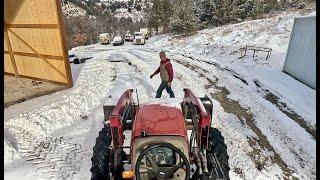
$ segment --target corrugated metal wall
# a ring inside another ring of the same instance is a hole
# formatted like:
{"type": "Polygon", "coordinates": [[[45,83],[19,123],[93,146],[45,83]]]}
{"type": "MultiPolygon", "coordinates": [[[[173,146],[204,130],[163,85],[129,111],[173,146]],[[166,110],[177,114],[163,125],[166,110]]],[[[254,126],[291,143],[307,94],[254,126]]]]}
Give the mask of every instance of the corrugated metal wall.
{"type": "Polygon", "coordinates": [[[283,71],[287,73],[296,79],[316,90],[316,16],[312,16],[308,17],[295,18],[288,49],[283,69],[283,71]]]}

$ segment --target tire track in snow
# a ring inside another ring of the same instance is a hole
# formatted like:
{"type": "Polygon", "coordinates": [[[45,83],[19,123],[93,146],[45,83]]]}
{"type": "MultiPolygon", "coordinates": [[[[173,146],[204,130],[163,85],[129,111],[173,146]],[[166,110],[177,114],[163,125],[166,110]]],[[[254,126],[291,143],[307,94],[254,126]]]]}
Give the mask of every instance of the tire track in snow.
{"type": "MultiPolygon", "coordinates": [[[[260,117],[264,119],[272,120],[269,122],[273,122],[273,125],[269,125],[265,128],[270,128],[270,130],[264,129],[264,133],[272,133],[266,135],[270,143],[274,135],[279,142],[272,142],[273,145],[278,145],[278,143],[283,143],[279,146],[281,147],[277,146],[277,151],[281,152],[282,160],[286,160],[284,162],[289,165],[292,172],[295,176],[303,179],[306,178],[315,179],[315,163],[314,159],[315,155],[309,147],[314,145],[311,139],[306,139],[306,146],[300,144],[300,141],[295,139],[298,135],[294,133],[292,134],[291,128],[285,127],[283,130],[283,122],[277,123],[284,118],[291,122],[294,128],[298,128],[294,132],[301,132],[303,137],[307,134],[303,132],[302,128],[297,125],[290,119],[286,117],[280,117],[287,115],[283,114],[279,117],[275,116],[272,114],[268,115],[268,113],[273,113],[274,110],[271,111],[267,109],[263,109],[259,110],[259,114],[257,116],[257,108],[265,108],[263,105],[261,106],[256,106],[250,111],[254,110],[255,113],[255,117],[260,117]]],[[[258,101],[259,102],[257,105],[261,102],[257,99],[259,96],[257,93],[256,97],[254,96],[251,98],[255,105],[258,101]]],[[[257,123],[261,123],[260,118],[258,122],[254,122],[258,125],[257,123]]]]}
{"type": "MultiPolygon", "coordinates": [[[[248,161],[253,162],[252,157],[253,156],[248,156],[243,154],[243,153],[248,154],[249,149],[252,149],[247,141],[247,137],[240,134],[236,134],[234,133],[235,131],[230,131],[230,128],[231,127],[225,128],[223,129],[226,130],[221,133],[225,134],[223,133],[230,134],[232,134],[232,137],[225,136],[225,139],[229,139],[229,143],[228,150],[230,157],[231,164],[234,163],[234,167],[237,167],[233,170],[242,178],[248,177],[247,172],[242,172],[241,168],[245,167],[248,168],[255,168],[255,165],[250,166],[248,161]],[[236,138],[236,139],[233,140],[239,141],[239,139],[244,139],[237,144],[236,148],[235,145],[230,146],[234,141],[230,140],[232,138],[236,138]],[[239,146],[244,148],[243,149],[246,151],[241,151],[241,153],[238,152],[240,151],[234,150],[239,148],[239,146]],[[244,157],[248,157],[247,161],[243,162],[239,161],[240,159],[244,159],[244,157]],[[231,133],[227,133],[228,130],[231,133]],[[251,159],[248,158],[250,157],[251,159]]],[[[200,69],[196,69],[199,71],[195,71],[198,75],[194,76],[197,77],[204,77],[203,73],[208,73],[208,71],[200,69]]],[[[209,81],[207,80],[208,84],[204,85],[205,89],[210,89],[213,85],[213,80],[212,82],[210,78],[209,81]]],[[[193,67],[188,64],[183,64],[180,62],[178,62],[179,65],[182,64],[183,68],[189,69],[193,70],[193,67]]],[[[245,171],[249,171],[252,173],[251,177],[257,177],[262,175],[256,172],[251,172],[254,170],[247,170],[245,171]]],[[[150,57],[148,58],[152,58],[152,56],[148,54],[144,54],[150,57]]],[[[264,178],[269,177],[266,174],[264,178]]]]}
{"type": "MultiPolygon", "coordinates": [[[[288,108],[286,103],[282,102],[280,102],[281,99],[277,96],[272,93],[267,89],[265,88],[261,88],[261,84],[256,80],[254,81],[253,81],[256,86],[257,87],[266,93],[266,95],[261,96],[264,98],[276,106],[276,107],[290,118],[296,122],[303,128],[315,139],[316,139],[316,132],[315,128],[310,125],[299,115],[292,110],[288,108]]],[[[211,65],[217,68],[222,71],[227,71],[231,73],[234,77],[240,80],[245,84],[248,85],[248,80],[247,80],[239,74],[233,70],[227,67],[223,67],[218,63],[212,61],[200,60],[197,59],[190,55],[181,54],[181,55],[194,61],[201,62],[211,65]]]]}
{"type": "MultiPolygon", "coordinates": [[[[300,123],[296,124],[291,117],[295,115],[295,113],[289,110],[283,109],[282,105],[277,104],[279,107],[272,106],[279,111],[279,116],[271,114],[269,116],[268,113],[274,113],[274,110],[264,109],[265,105],[258,100],[260,96],[261,97],[269,101],[274,99],[270,99],[270,95],[266,98],[259,93],[251,97],[251,103],[259,105],[261,103],[262,106],[254,106],[253,108],[255,116],[259,116],[263,119],[267,119],[274,123],[273,125],[268,125],[269,130],[264,129],[262,130],[272,133],[268,134],[264,133],[269,140],[270,143],[273,138],[283,144],[278,144],[279,142],[271,142],[275,145],[279,145],[277,147],[277,151],[281,152],[282,160],[288,164],[293,174],[302,179],[307,178],[314,179],[316,170],[315,167],[315,151],[309,148],[316,144],[310,139],[305,139],[305,143],[301,143],[302,137],[310,137],[304,132],[305,128],[301,127],[300,123]],[[278,121],[284,119],[286,119],[291,126],[290,126],[284,127],[288,124],[278,121]],[[293,134],[291,125],[295,128],[295,132],[293,134]],[[296,131],[301,133],[301,135],[297,135],[296,131]],[[258,109],[259,113],[258,115],[257,110],[258,109]],[[261,112],[265,112],[265,116],[264,113],[261,112]],[[285,116],[287,117],[280,117],[285,116]]],[[[249,142],[254,145],[257,144],[250,140],[249,142]]],[[[261,120],[259,118],[259,122],[255,124],[260,123],[261,125],[261,120]]],[[[251,94],[250,90],[248,95],[252,95],[251,94]]],[[[192,59],[192,61],[196,60],[192,59]]],[[[200,62],[199,60],[196,61],[200,62]]],[[[256,89],[253,90],[256,91],[256,89]]],[[[248,106],[251,107],[251,105],[248,106]]]]}
{"type": "MultiPolygon", "coordinates": [[[[158,87],[153,86],[143,78],[145,77],[149,77],[150,76],[145,74],[147,74],[146,69],[150,69],[150,66],[146,66],[149,65],[154,64],[154,61],[149,61],[140,56],[139,56],[131,50],[127,51],[121,51],[113,52],[111,55],[113,62],[114,63],[117,70],[117,78],[115,82],[119,86],[125,86],[124,90],[128,88],[135,88],[142,87],[145,91],[142,90],[142,94],[139,88],[139,99],[141,94],[143,96],[147,94],[147,98],[154,98],[154,97],[156,93],[156,88],[158,87]],[[130,70],[133,69],[133,71],[130,70]]],[[[117,88],[116,87],[113,91],[117,90],[117,88]]]]}
{"type": "MultiPolygon", "coordinates": [[[[199,83],[197,81],[198,79],[197,74],[192,71],[189,72],[181,71],[180,68],[175,68],[174,71],[174,79],[178,79],[179,80],[178,83],[181,82],[183,83],[181,84],[177,84],[183,87],[178,90],[180,90],[186,87],[189,88],[191,88],[199,93],[203,92],[203,90],[201,90],[205,88],[198,88],[199,83]],[[194,76],[188,76],[192,73],[194,73],[194,76]]],[[[158,68],[160,61],[158,57],[159,56],[154,57],[148,56],[146,57],[142,55],[140,55],[141,53],[140,49],[138,50],[130,50],[129,53],[136,57],[138,59],[142,62],[146,64],[146,62],[150,65],[149,68],[150,69],[151,64],[154,68],[154,69],[158,68]]],[[[186,70],[189,70],[183,66],[179,64],[174,64],[174,66],[180,66],[186,70]]],[[[152,73],[154,72],[152,70],[148,76],[152,73]]],[[[142,52],[145,51],[144,49],[142,52]]],[[[174,84],[176,82],[175,80],[174,84]]],[[[176,62],[171,62],[174,63],[176,62]]]]}
{"type": "MultiPolygon", "coordinates": [[[[236,115],[243,125],[245,122],[258,137],[259,138],[248,138],[248,143],[252,146],[254,150],[249,154],[255,164],[257,169],[260,171],[263,169],[266,164],[267,158],[261,161],[262,157],[261,150],[266,149],[271,152],[273,152],[274,156],[269,156],[270,160],[278,165],[282,170],[285,175],[284,179],[288,179],[290,177],[295,178],[292,175],[292,170],[288,166],[282,159],[280,155],[275,151],[273,147],[267,139],[266,137],[261,131],[255,124],[254,116],[248,109],[241,107],[238,101],[232,100],[227,97],[230,93],[225,87],[221,87],[217,85],[218,81],[218,77],[215,77],[215,81],[213,81],[209,78],[204,75],[204,74],[200,73],[201,76],[206,77],[210,85],[208,88],[212,85],[216,89],[220,91],[213,93],[209,93],[213,98],[220,102],[220,104],[224,109],[225,112],[232,113],[236,115]],[[259,147],[255,146],[259,144],[259,147]]],[[[182,64],[191,69],[200,69],[202,68],[177,60],[176,61],[182,64]]]]}
{"type": "MultiPolygon", "coordinates": [[[[241,96],[236,99],[241,99],[240,103],[250,107],[253,113],[257,119],[256,126],[262,127],[263,132],[278,152],[281,152],[281,156],[285,162],[289,165],[294,175],[298,175],[299,178],[304,179],[306,178],[311,179],[315,179],[316,165],[315,159],[316,153],[312,147],[315,147],[315,143],[311,137],[310,140],[308,135],[304,128],[294,122],[287,113],[282,113],[280,109],[274,106],[270,107],[269,102],[265,101],[260,101],[261,97],[265,99],[265,97],[262,97],[260,93],[254,94],[250,94],[257,89],[251,87],[255,85],[249,81],[250,87],[242,86],[240,83],[235,86],[229,83],[226,83],[229,88],[235,87],[232,90],[232,96],[235,92],[241,96]],[[254,95],[249,99],[243,98],[243,96],[249,96],[254,95]],[[279,113],[274,114],[278,109],[279,113]],[[302,138],[300,137],[307,137],[307,139],[302,138]],[[273,124],[268,125],[269,122],[273,124]],[[295,129],[294,132],[291,130],[295,129]],[[296,134],[299,132],[300,135],[296,134]]],[[[213,71],[206,66],[202,63],[198,63],[200,67],[201,67],[210,71],[210,74],[220,74],[220,72],[213,71]]],[[[192,59],[183,58],[183,61],[192,62],[203,62],[201,61],[194,58],[192,59]]],[[[223,83],[230,78],[227,72],[226,74],[221,77],[225,77],[223,83]]],[[[213,65],[208,67],[214,67],[213,65]]],[[[229,72],[233,72],[226,70],[229,72]]]]}
{"type": "Polygon", "coordinates": [[[131,85],[131,87],[127,86],[129,88],[137,88],[137,84],[141,84],[145,91],[148,97],[153,97],[152,93],[156,94],[155,93],[155,88],[148,83],[143,78],[139,77],[140,74],[142,74],[142,68],[133,60],[131,59],[130,61],[124,54],[128,52],[116,52],[112,54],[115,59],[123,61],[121,62],[115,62],[116,64],[116,69],[121,72],[118,72],[117,73],[117,80],[115,81],[119,81],[122,85],[125,83],[127,83],[133,81],[133,82],[131,85]],[[131,67],[134,71],[135,72],[130,71],[131,67]],[[122,72],[123,70],[124,68],[125,72],[122,72]],[[133,85],[135,86],[132,87],[132,85],[133,85]]]}
{"type": "Polygon", "coordinates": [[[14,137],[17,143],[17,152],[24,160],[32,162],[36,172],[48,177],[49,178],[60,179],[69,179],[78,172],[80,162],[82,155],[86,150],[81,148],[81,144],[73,143],[72,140],[65,140],[57,141],[57,139],[50,136],[52,132],[60,128],[69,126],[81,121],[89,113],[91,109],[98,105],[105,96],[105,92],[110,88],[110,83],[112,80],[112,67],[110,63],[101,59],[98,55],[95,60],[86,62],[85,66],[73,88],[66,90],[65,95],[56,101],[39,109],[34,110],[9,120],[4,123],[4,128],[10,135],[14,137]]]}
{"type": "MultiPolygon", "coordinates": [[[[290,109],[288,111],[286,103],[280,102],[280,98],[272,93],[267,89],[265,88],[261,88],[261,84],[255,80],[254,83],[257,87],[266,93],[268,94],[262,97],[264,97],[264,98],[273,104],[281,111],[289,117],[296,122],[310,134],[315,140],[316,138],[316,131],[312,126],[308,125],[304,119],[299,115],[290,109]]],[[[189,55],[181,54],[181,55],[194,61],[208,63],[206,64],[212,65],[216,67],[222,71],[227,71],[233,74],[234,77],[240,80],[245,84],[248,85],[248,81],[243,77],[239,74],[237,73],[233,70],[227,67],[223,67],[219,64],[215,62],[211,61],[207,61],[203,60],[201,61],[189,55]]]]}
{"type": "Polygon", "coordinates": [[[292,170],[288,166],[282,159],[280,155],[275,151],[273,147],[259,128],[255,124],[254,116],[248,109],[241,107],[238,101],[233,100],[226,97],[231,93],[224,87],[217,86],[218,82],[218,78],[214,76],[215,81],[208,77],[203,73],[208,73],[208,71],[200,67],[193,64],[192,65],[187,62],[176,59],[172,59],[177,62],[192,70],[199,73],[201,77],[205,77],[209,83],[206,87],[208,90],[211,86],[220,91],[214,93],[210,93],[211,96],[218,101],[223,108],[225,112],[232,113],[236,115],[242,124],[247,124],[250,128],[259,138],[248,138],[249,143],[253,149],[252,153],[248,153],[252,160],[255,164],[256,168],[260,171],[265,168],[266,162],[269,159],[273,163],[277,164],[281,169],[285,175],[283,178],[287,179],[292,178],[297,178],[292,175],[292,170]],[[262,150],[267,150],[273,153],[273,157],[272,154],[265,158],[263,158],[262,150]]]}

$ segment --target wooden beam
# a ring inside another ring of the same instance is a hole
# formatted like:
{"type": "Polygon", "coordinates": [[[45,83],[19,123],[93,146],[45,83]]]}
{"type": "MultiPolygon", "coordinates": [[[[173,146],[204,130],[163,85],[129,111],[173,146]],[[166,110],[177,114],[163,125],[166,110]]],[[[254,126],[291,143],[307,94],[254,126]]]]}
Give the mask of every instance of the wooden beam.
{"type": "Polygon", "coordinates": [[[8,34],[8,29],[5,25],[4,27],[4,32],[5,40],[7,43],[8,48],[10,56],[11,63],[13,67],[14,71],[16,77],[19,77],[18,71],[16,65],[14,57],[12,50],[12,49],[10,41],[8,34]]]}
{"type": "MultiPolygon", "coordinates": [[[[57,84],[59,85],[68,86],[68,84],[66,83],[61,82],[52,80],[44,79],[30,76],[24,75],[19,75],[19,77],[30,79],[40,81],[51,83],[57,84]]],[[[14,75],[14,74],[6,72],[3,73],[6,75],[14,75]]]]}
{"type": "Polygon", "coordinates": [[[59,27],[59,25],[57,24],[7,24],[5,25],[9,28],[33,28],[48,29],[58,29],[59,27]]]}
{"type": "Polygon", "coordinates": [[[69,60],[66,37],[66,33],[64,23],[62,12],[62,10],[60,0],[55,0],[56,2],[56,12],[57,12],[60,35],[61,42],[61,46],[63,50],[63,55],[65,62],[65,71],[67,76],[67,80],[69,85],[69,87],[72,87],[73,86],[73,82],[71,70],[69,60]]]}
{"type": "MultiPolygon", "coordinates": [[[[36,54],[32,53],[21,52],[17,52],[13,51],[12,53],[15,55],[20,56],[35,57],[40,57],[36,54]]],[[[41,54],[42,56],[48,59],[60,60],[64,60],[62,56],[58,56],[50,55],[41,54]]],[[[9,51],[4,51],[5,54],[9,54],[9,51]]]]}
{"type": "Polygon", "coordinates": [[[62,73],[54,66],[43,56],[37,52],[34,48],[25,41],[18,35],[10,29],[7,30],[11,32],[9,33],[11,33],[22,42],[35,53],[43,60],[52,68],[56,71],[63,77],[67,80],[66,76],[62,73]]]}

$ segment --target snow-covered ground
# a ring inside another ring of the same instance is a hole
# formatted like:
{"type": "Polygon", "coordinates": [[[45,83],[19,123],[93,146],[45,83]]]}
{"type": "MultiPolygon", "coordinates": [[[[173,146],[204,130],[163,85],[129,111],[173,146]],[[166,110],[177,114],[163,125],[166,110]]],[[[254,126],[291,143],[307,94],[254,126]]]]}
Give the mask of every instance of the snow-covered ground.
{"type": "MultiPolygon", "coordinates": [[[[221,68],[226,68],[240,74],[242,78],[249,80],[257,80],[271,91],[282,98],[287,104],[291,108],[304,117],[311,126],[315,127],[316,121],[316,91],[308,87],[282,72],[286,52],[294,20],[294,17],[303,16],[298,12],[293,12],[289,13],[285,12],[284,13],[274,17],[266,19],[250,21],[232,25],[228,25],[211,29],[206,29],[198,32],[198,33],[187,38],[175,38],[175,36],[170,36],[162,35],[162,37],[151,38],[152,43],[149,47],[155,49],[161,49],[166,50],[174,54],[179,54],[195,58],[201,61],[218,63],[221,68]],[[257,52],[255,58],[252,57],[253,51],[248,51],[247,56],[240,58],[239,48],[249,45],[272,48],[270,59],[265,60],[267,53],[263,52],[257,52]]],[[[314,16],[316,13],[315,11],[309,14],[314,16]]]]}
{"type": "Polygon", "coordinates": [[[316,119],[315,91],[281,72],[289,39],[294,17],[302,15],[296,13],[284,13],[276,17],[203,30],[192,36],[183,38],[165,35],[151,37],[144,46],[135,46],[130,43],[116,47],[96,44],[74,48],[69,52],[78,55],[94,56],[83,64],[71,64],[74,87],[63,91],[30,100],[5,108],[4,133],[4,179],[76,179],[90,179],[90,172],[92,152],[96,137],[103,126],[104,115],[102,106],[110,94],[115,100],[128,88],[137,89],[141,104],[157,102],[154,97],[161,79],[157,76],[152,79],[148,78],[159,65],[158,53],[162,50],[166,50],[174,69],[173,89],[176,99],[172,101],[164,90],[161,103],[176,105],[183,97],[183,88],[190,88],[200,97],[208,95],[213,101],[212,125],[220,130],[225,139],[228,149],[231,179],[283,179],[290,176],[302,179],[316,179],[316,137],[311,133],[315,131],[316,119]],[[271,58],[265,61],[265,54],[260,53],[252,59],[252,53],[240,60],[237,50],[243,45],[255,45],[272,48],[271,58]]]}

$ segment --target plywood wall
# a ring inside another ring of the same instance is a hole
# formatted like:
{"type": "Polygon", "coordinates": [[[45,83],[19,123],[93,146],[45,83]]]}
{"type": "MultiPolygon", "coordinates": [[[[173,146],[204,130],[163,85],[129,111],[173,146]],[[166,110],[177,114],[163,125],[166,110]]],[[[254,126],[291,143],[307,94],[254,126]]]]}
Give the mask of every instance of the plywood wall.
{"type": "Polygon", "coordinates": [[[5,0],[4,5],[4,72],[18,76],[42,80],[72,86],[72,79],[67,51],[66,38],[61,9],[60,0],[5,0]]]}

